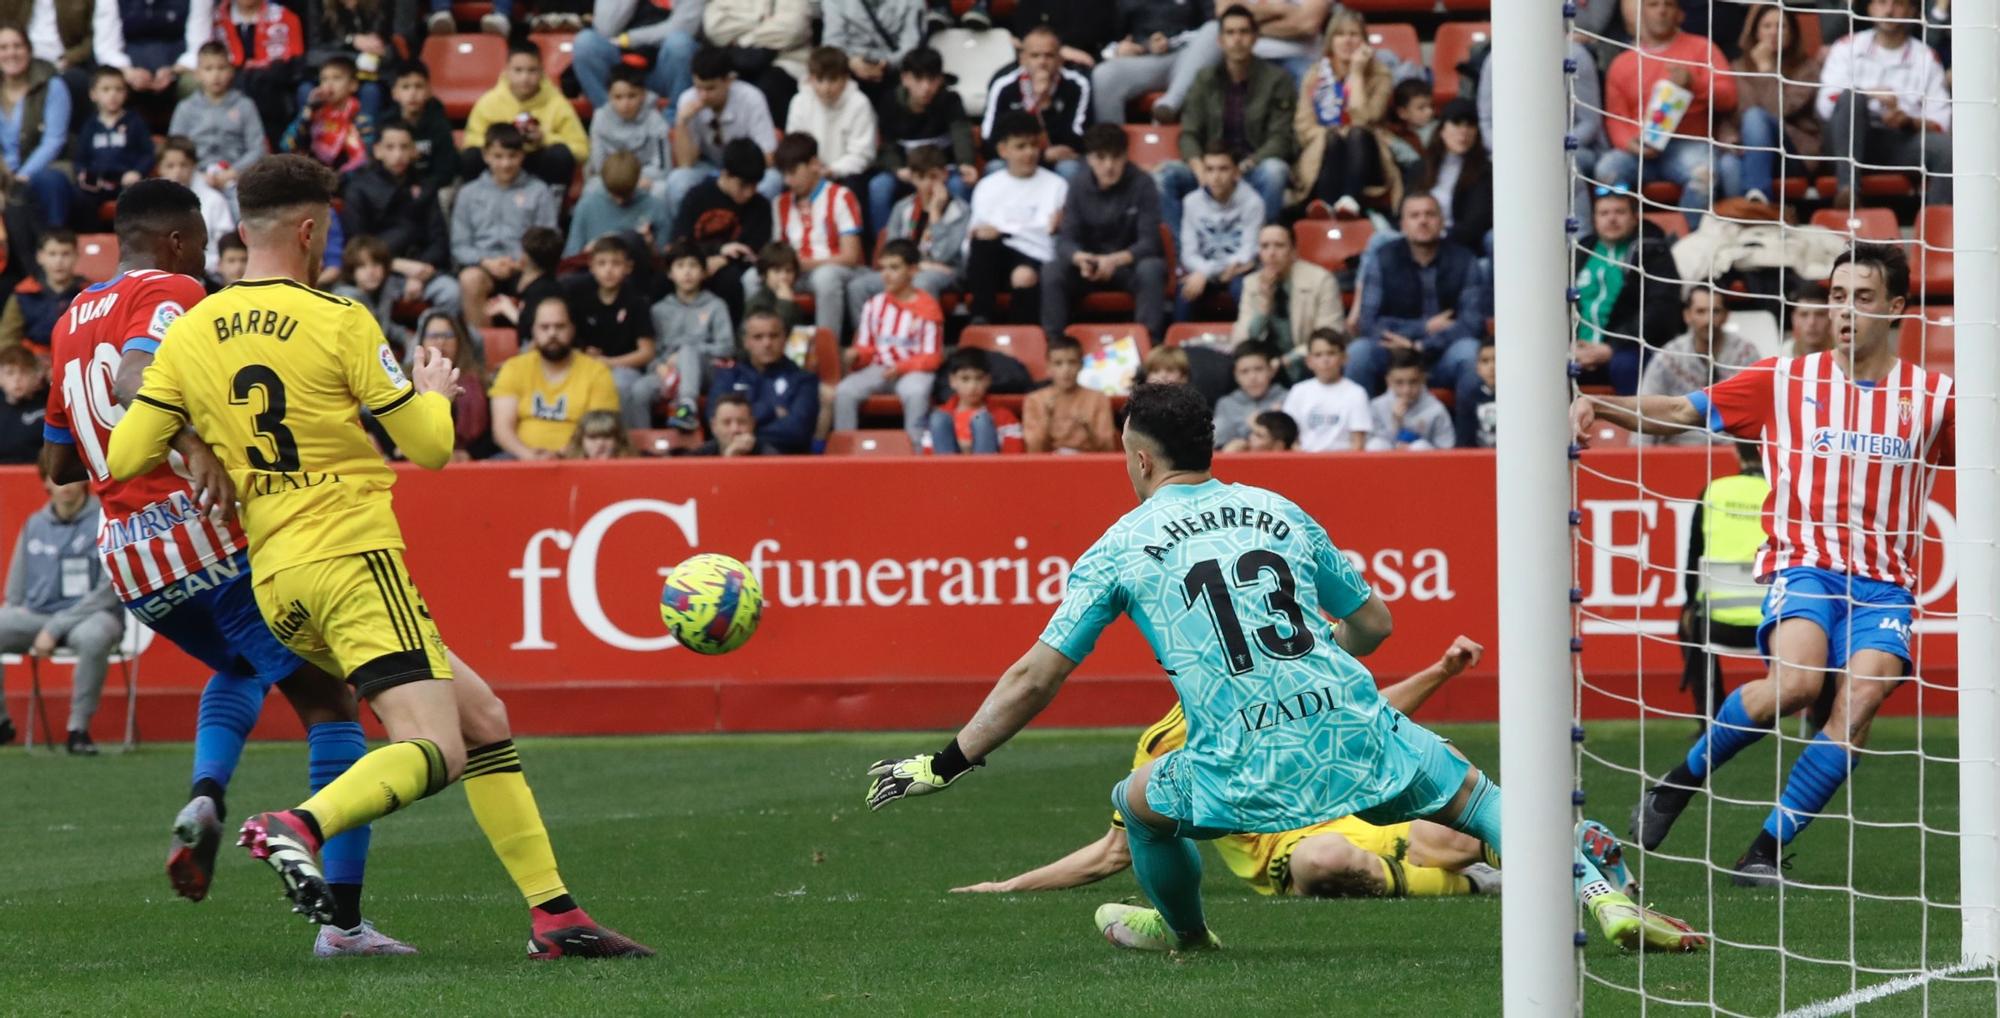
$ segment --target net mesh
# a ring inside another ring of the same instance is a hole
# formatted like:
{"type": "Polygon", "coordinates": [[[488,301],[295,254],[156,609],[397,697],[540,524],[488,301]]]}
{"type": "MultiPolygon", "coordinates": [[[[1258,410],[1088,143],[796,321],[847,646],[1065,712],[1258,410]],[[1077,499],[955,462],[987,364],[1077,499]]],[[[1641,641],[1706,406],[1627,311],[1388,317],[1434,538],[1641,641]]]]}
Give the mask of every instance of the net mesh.
{"type": "MultiPolygon", "coordinates": [[[[1580,964],[1585,1010],[1602,1013],[1841,1014],[1893,997],[1893,1013],[1994,1014],[2000,993],[1993,968],[1960,964],[1956,685],[1955,476],[1947,463],[1912,518],[1882,512],[1860,492],[1819,499],[1829,545],[1855,550],[1907,544],[1914,577],[1906,682],[1854,679],[1788,643],[1765,660],[1740,609],[1762,601],[1723,508],[1744,493],[1710,492],[1710,483],[1786,450],[1767,434],[1740,450],[1730,436],[1695,435],[1667,445],[1601,426],[1573,469],[1576,776],[1588,812],[1624,832],[1628,810],[1689,755],[1693,735],[1736,689],[1744,706],[1775,697],[1781,715],[1706,782],[1656,850],[1627,849],[1647,905],[1685,919],[1710,939],[1704,955],[1623,957],[1588,947],[1580,964]],[[1738,887],[1737,871],[1831,711],[1834,742],[1852,748],[1853,774],[1780,852],[1776,887],[1738,887]],[[1874,722],[1843,734],[1838,715],[1865,715],[1866,690],[1892,689],[1874,722]],[[1712,694],[1702,657],[1723,677],[1712,694]]],[[[1949,6],[1882,0],[1860,7],[1656,1],[1605,11],[1573,4],[1569,53],[1573,364],[1577,392],[1679,395],[1725,380],[1763,358],[1811,353],[1834,342],[1825,289],[1834,259],[1855,240],[1893,243],[1910,262],[1910,298],[1890,333],[1899,357],[1938,374],[1953,371],[1953,289],[1996,282],[1954,278],[1949,129],[1953,108],[1996,97],[1949,96],[1949,6]],[[1624,241],[1616,210],[1638,198],[1638,236],[1624,241]]],[[[1901,624],[1876,608],[1883,592],[1848,572],[1830,595],[1835,643],[1891,647],[1875,630],[1901,624]]],[[[1896,449],[1842,445],[1838,434],[1805,454],[1867,463],[1877,478],[1896,449]]],[[[1866,432],[1883,423],[1855,419],[1866,393],[1843,381],[1841,430],[1866,432]]]]}

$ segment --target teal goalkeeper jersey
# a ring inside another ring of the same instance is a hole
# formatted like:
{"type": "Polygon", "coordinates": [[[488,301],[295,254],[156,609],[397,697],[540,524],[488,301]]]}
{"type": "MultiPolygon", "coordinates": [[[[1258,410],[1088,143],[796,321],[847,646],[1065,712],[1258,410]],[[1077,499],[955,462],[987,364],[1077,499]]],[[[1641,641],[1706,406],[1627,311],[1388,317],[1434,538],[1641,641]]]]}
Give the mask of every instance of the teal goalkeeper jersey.
{"type": "Polygon", "coordinates": [[[1177,689],[1189,726],[1186,747],[1160,759],[1148,788],[1148,803],[1162,814],[1201,827],[1258,833],[1287,830],[1354,813],[1385,801],[1409,784],[1419,761],[1396,733],[1407,721],[1381,699],[1369,670],[1337,644],[1325,613],[1344,618],[1369,600],[1371,589],[1316,522],[1290,500],[1260,488],[1211,480],[1197,485],[1167,485],[1111,526],[1072,568],[1064,600],[1039,639],[1074,662],[1084,661],[1104,629],[1122,614],[1131,616],[1177,689]]]}

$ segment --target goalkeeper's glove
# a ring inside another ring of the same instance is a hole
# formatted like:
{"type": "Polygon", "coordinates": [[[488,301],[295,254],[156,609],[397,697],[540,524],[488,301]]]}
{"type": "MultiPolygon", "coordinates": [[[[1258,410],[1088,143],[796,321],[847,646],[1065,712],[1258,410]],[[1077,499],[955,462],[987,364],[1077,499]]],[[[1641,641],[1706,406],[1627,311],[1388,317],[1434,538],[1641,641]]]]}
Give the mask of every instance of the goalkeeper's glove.
{"type": "Polygon", "coordinates": [[[907,758],[880,760],[869,768],[868,773],[873,779],[866,802],[871,810],[878,810],[889,803],[905,797],[930,794],[941,791],[978,764],[966,759],[955,738],[944,750],[936,754],[922,754],[907,758]]]}

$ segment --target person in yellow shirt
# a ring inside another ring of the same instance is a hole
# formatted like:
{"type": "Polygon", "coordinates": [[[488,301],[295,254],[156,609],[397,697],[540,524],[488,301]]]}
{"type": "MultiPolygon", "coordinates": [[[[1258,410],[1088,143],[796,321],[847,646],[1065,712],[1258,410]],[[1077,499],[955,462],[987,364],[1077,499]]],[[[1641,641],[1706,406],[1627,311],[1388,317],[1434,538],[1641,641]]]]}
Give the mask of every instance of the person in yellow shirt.
{"type": "Polygon", "coordinates": [[[301,155],[276,155],[243,171],[236,190],[249,259],[244,279],[199,302],[169,326],[128,410],[109,438],[106,467],[121,482],[162,463],[174,438],[190,426],[212,449],[237,490],[259,611],[283,644],[366,698],[394,742],[368,753],[294,809],[255,815],[244,824],[239,844],[276,870],[295,909],[318,924],[333,921],[335,902],[317,858],[325,841],[440,791],[462,775],[471,809],[531,908],[530,957],[652,954],[649,949],[593,922],[565,888],[505,720],[505,708],[482,679],[448,650],[402,559],[403,541],[390,498],[395,477],[355,421],[366,407],[414,464],[437,470],[450,461],[458,370],[432,350],[419,352],[411,383],[367,307],[306,286],[320,271],[338,178],[329,168],[301,155]]]}
{"type": "Polygon", "coordinates": [[[490,391],[493,437],[505,455],[520,460],[559,459],[584,415],[595,410],[619,411],[620,404],[612,372],[599,358],[574,350],[574,329],[568,305],[561,299],[548,299],[537,303],[531,325],[532,347],[505,361],[490,391]]]}
{"type": "Polygon", "coordinates": [[[559,196],[567,193],[577,167],[588,159],[589,137],[572,104],[545,75],[540,49],[532,42],[517,40],[510,43],[507,64],[497,84],[475,102],[467,121],[461,158],[466,179],[476,179],[486,169],[482,151],[488,129],[499,124],[511,124],[521,131],[527,142],[526,170],[555,188],[559,196]]]}

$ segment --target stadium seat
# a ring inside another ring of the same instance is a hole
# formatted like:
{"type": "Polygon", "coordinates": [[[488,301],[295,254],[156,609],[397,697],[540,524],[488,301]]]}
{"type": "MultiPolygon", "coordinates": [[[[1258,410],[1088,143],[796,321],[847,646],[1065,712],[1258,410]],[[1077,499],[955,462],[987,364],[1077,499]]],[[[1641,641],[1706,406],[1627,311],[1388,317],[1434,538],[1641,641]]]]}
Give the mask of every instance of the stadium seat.
{"type": "MultiPolygon", "coordinates": [[[[1392,53],[1405,63],[1417,66],[1424,66],[1419,37],[1414,26],[1407,23],[1382,23],[1369,25],[1368,42],[1374,48],[1392,53]]],[[[1427,12],[1431,6],[1426,2],[1421,8],[1427,12]]]]}
{"type": "Polygon", "coordinates": [[[1897,242],[1901,240],[1901,232],[1893,210],[1877,207],[1863,207],[1854,209],[1825,208],[1814,213],[1810,221],[1811,225],[1853,236],[1859,240],[1897,242]]]}
{"type": "MultiPolygon", "coordinates": [[[[1136,314],[1134,295],[1126,291],[1099,291],[1085,293],[1078,304],[1080,314],[1103,320],[1128,319],[1136,314]]],[[[1169,302],[1174,297],[1179,268],[1174,237],[1168,226],[1162,222],[1159,231],[1163,252],[1163,259],[1167,268],[1166,295],[1169,302]]]]}
{"type": "Polygon", "coordinates": [[[1922,315],[1913,314],[1900,322],[1899,355],[1902,359],[1917,362],[1927,369],[1949,373],[1953,371],[1955,359],[1955,333],[1953,311],[1951,306],[1933,305],[1915,309],[1922,315]]]}
{"type": "Polygon", "coordinates": [[[1178,142],[1181,130],[1180,126],[1127,125],[1125,129],[1129,143],[1129,158],[1140,169],[1150,173],[1165,163],[1180,159],[1178,142]]]}
{"type": "Polygon", "coordinates": [[[1141,360],[1150,353],[1152,343],[1149,331],[1143,324],[1126,322],[1110,324],[1077,324],[1069,326],[1064,334],[1082,344],[1086,355],[1102,346],[1107,346],[1121,339],[1130,338],[1134,340],[1141,360]]]}
{"type": "MultiPolygon", "coordinates": [[[[530,34],[529,39],[541,50],[546,77],[560,88],[563,73],[572,65],[575,34],[566,32],[540,32],[530,34]]],[[[580,119],[588,124],[592,107],[587,98],[579,94],[570,100],[580,119]]]]}
{"type": "Polygon", "coordinates": [[[860,430],[834,431],[827,438],[824,453],[829,456],[906,456],[915,454],[915,449],[906,432],[899,429],[864,429],[860,430]]]}
{"type": "Polygon", "coordinates": [[[959,346],[1005,353],[1019,361],[1028,371],[1031,377],[1039,380],[1047,378],[1046,363],[1047,339],[1040,327],[1029,325],[966,326],[959,338],[959,346]]]}
{"type": "Polygon", "coordinates": [[[493,326],[484,330],[482,334],[482,354],[486,364],[497,370],[499,366],[519,352],[519,338],[516,329],[493,326]]]}
{"type": "Polygon", "coordinates": [[[493,4],[489,2],[473,2],[473,0],[455,0],[451,5],[451,12],[457,24],[465,26],[477,25],[481,18],[493,11],[493,4]]]}
{"type": "Polygon", "coordinates": [[[1952,296],[1954,284],[1954,227],[1951,206],[1926,206],[1920,213],[1917,224],[1918,243],[1911,251],[1912,273],[1915,278],[1918,299],[1927,302],[1948,300],[1952,296]]]}
{"type": "Polygon", "coordinates": [[[1669,181],[1655,180],[1644,184],[1640,192],[1645,204],[1673,208],[1678,206],[1682,191],[1679,185],[1669,181]]]}
{"type": "Polygon", "coordinates": [[[1181,345],[1188,342],[1199,341],[1207,337],[1221,336],[1226,342],[1233,333],[1234,322],[1180,322],[1170,324],[1162,344],[1171,347],[1181,345]]]}
{"type": "Polygon", "coordinates": [[[115,234],[85,234],[78,237],[78,258],[74,271],[83,278],[95,282],[105,281],[116,275],[120,254],[120,248],[115,234]]]}
{"type": "Polygon", "coordinates": [[[1350,220],[1301,220],[1293,226],[1295,242],[1300,257],[1335,272],[1343,270],[1351,259],[1357,258],[1366,248],[1375,230],[1368,219],[1350,220]]]}
{"type": "Polygon", "coordinates": [[[1648,211],[1643,214],[1646,220],[1660,227],[1669,238],[1678,239],[1687,235],[1690,231],[1686,217],[1681,213],[1670,211],[1648,211]]]}
{"type": "MultiPolygon", "coordinates": [[[[1439,26],[1433,41],[1433,80],[1435,100],[1439,105],[1460,94],[1461,86],[1457,65],[1467,58],[1474,46],[1488,42],[1491,29],[1490,22],[1447,22],[1439,26]]],[[[1469,87],[1466,92],[1469,98],[1471,91],[1469,87]]]]}
{"type": "Polygon", "coordinates": [[[816,328],[813,345],[809,355],[807,369],[816,373],[824,384],[836,386],[844,374],[840,348],[837,336],[832,330],[825,328],[816,328]]]}
{"type": "MultiPolygon", "coordinates": [[[[1916,192],[1908,176],[1902,173],[1864,173],[1859,178],[1858,197],[1864,199],[1892,199],[1913,196],[1916,192]]],[[[1836,196],[1838,189],[1837,178],[1827,173],[1816,178],[1814,185],[1823,199],[1830,201],[1836,196]]]]}
{"type": "Polygon", "coordinates": [[[629,432],[628,437],[634,448],[641,456],[667,456],[673,447],[673,429],[635,429],[629,432]]]}
{"type": "Polygon", "coordinates": [[[1629,431],[1599,422],[1594,428],[1590,438],[1590,447],[1594,449],[1620,449],[1632,447],[1634,443],[1633,435],[1629,431]]]}
{"type": "Polygon", "coordinates": [[[480,34],[430,36],[422,49],[422,59],[431,70],[433,91],[445,108],[448,117],[455,121],[464,121],[477,99],[495,86],[504,70],[506,61],[506,41],[496,36],[480,34]]]}

